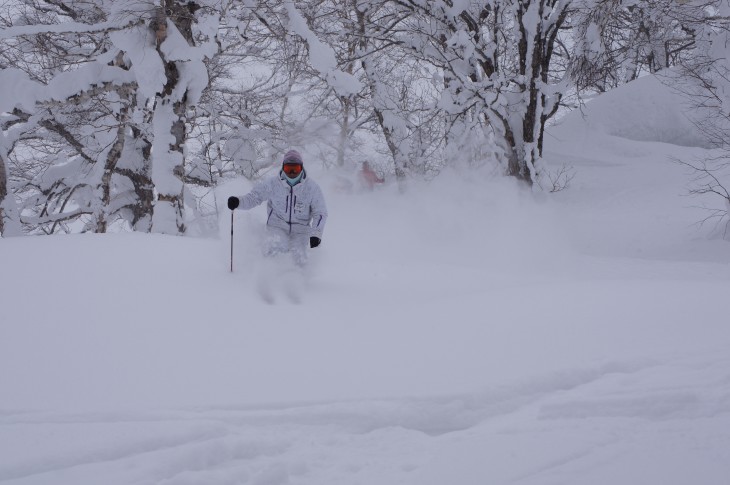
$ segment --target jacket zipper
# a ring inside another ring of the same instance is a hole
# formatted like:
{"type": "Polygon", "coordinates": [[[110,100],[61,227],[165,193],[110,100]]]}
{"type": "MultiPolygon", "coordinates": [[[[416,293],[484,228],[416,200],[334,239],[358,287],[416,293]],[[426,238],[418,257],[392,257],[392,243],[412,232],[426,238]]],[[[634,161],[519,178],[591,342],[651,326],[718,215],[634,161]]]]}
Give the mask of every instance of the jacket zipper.
{"type": "Polygon", "coordinates": [[[289,234],[291,234],[292,228],[292,215],[293,213],[294,203],[293,186],[290,186],[290,196],[288,197],[289,209],[289,234]]]}

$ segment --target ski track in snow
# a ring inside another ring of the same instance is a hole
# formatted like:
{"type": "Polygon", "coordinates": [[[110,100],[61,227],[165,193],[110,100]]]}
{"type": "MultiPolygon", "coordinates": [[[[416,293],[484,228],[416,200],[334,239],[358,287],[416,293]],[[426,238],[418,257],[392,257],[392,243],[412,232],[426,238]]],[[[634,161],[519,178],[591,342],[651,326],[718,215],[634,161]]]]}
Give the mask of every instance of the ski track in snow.
{"type": "MultiPolygon", "coordinates": [[[[533,381],[474,394],[403,400],[307,403],[290,407],[213,407],[109,412],[100,414],[8,413],[0,415],[0,449],[13,451],[0,458],[0,482],[19,485],[63,483],[94,484],[103,476],[107,484],[138,483],[180,484],[193,483],[250,483],[260,485],[335,483],[439,483],[425,479],[422,473],[439,464],[439,457],[481,436],[494,437],[504,455],[506,449],[522,453],[519,473],[500,472],[503,483],[547,483],[547,477],[566,484],[573,472],[598,465],[620,451],[615,444],[640,441],[653,434],[653,423],[662,422],[660,449],[675,446],[691,454],[693,429],[699,425],[730,425],[730,377],[727,356],[707,355],[681,358],[667,362],[616,364],[543,376],[533,381]],[[525,439],[547,449],[531,457],[523,448],[525,439]],[[553,434],[576,439],[556,446],[549,439],[553,434]]],[[[730,436],[718,426],[711,444],[730,472],[730,436]]],[[[488,454],[493,444],[482,444],[485,475],[505,467],[488,454]]]]}

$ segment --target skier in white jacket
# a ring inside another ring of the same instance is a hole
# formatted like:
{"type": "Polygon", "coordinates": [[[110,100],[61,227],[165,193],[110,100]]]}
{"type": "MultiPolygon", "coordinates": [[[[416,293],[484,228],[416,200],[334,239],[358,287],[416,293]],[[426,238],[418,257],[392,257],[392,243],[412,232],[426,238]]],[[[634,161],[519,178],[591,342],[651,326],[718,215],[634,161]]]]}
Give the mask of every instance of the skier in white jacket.
{"type": "Polygon", "coordinates": [[[318,184],[307,177],[302,157],[297,150],[289,150],[284,157],[281,170],[275,175],[258,182],[248,194],[239,197],[231,196],[228,200],[228,208],[233,210],[239,207],[245,210],[255,207],[267,200],[267,239],[263,254],[270,256],[290,251],[297,265],[303,266],[307,260],[306,247],[314,248],[320,245],[327,218],[327,210],[323,194],[318,184]]]}

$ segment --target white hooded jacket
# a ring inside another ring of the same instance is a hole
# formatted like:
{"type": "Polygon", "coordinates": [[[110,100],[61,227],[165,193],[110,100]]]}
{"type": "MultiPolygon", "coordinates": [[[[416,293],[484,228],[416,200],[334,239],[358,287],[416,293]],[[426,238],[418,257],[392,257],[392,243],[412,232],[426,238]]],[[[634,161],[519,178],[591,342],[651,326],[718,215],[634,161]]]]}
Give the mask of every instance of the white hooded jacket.
{"type": "Polygon", "coordinates": [[[306,171],[302,171],[302,179],[295,185],[291,187],[286,180],[286,176],[280,171],[278,176],[273,176],[258,182],[248,194],[239,197],[241,202],[241,208],[247,210],[257,206],[267,200],[267,226],[282,229],[291,235],[304,235],[322,237],[327,218],[327,210],[323,194],[318,184],[312,180],[307,179],[306,171]]]}

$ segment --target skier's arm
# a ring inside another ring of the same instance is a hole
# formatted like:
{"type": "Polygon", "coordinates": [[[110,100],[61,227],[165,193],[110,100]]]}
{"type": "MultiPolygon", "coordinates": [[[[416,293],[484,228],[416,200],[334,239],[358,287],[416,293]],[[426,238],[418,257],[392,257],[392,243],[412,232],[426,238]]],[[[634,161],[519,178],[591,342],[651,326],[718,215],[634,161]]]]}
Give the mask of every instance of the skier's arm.
{"type": "Polygon", "coordinates": [[[250,209],[259,205],[269,198],[269,194],[270,190],[268,181],[266,179],[255,184],[251,191],[247,194],[239,197],[241,203],[240,207],[244,210],[250,209]]]}
{"type": "Polygon", "coordinates": [[[312,216],[311,223],[311,236],[313,236],[321,239],[326,223],[328,215],[325,200],[322,192],[319,186],[315,184],[311,205],[311,212],[312,216]]]}

